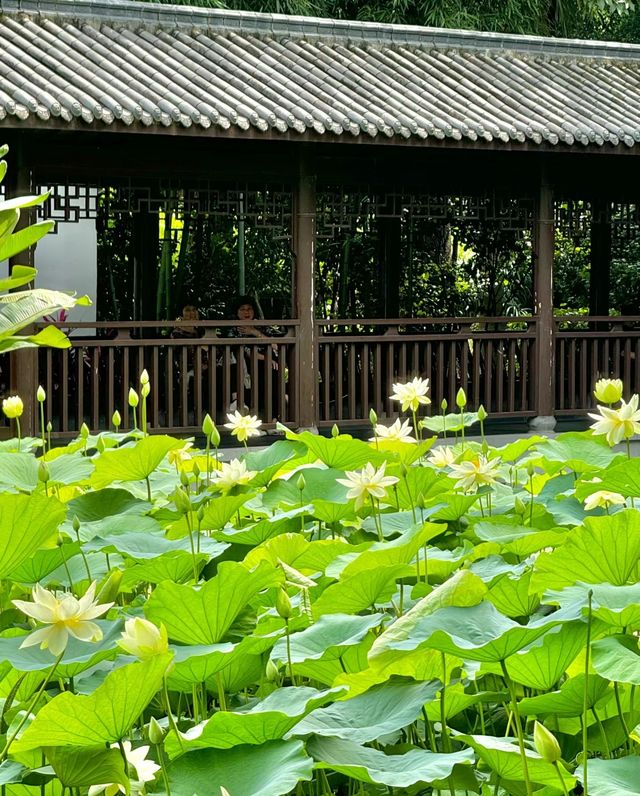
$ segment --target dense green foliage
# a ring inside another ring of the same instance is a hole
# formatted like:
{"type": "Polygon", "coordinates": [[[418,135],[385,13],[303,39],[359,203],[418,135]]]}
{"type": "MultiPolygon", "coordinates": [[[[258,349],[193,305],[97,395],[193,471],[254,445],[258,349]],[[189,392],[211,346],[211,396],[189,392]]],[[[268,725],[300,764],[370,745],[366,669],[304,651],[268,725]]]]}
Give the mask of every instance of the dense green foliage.
{"type": "MultiPolygon", "coordinates": [[[[3,698],[0,778],[5,796],[81,794],[164,793],[176,796],[240,796],[471,793],[504,796],[579,794],[581,782],[590,796],[636,795],[640,774],[640,708],[634,693],[639,682],[640,568],[640,462],[608,445],[639,433],[638,397],[616,409],[605,408],[593,432],[521,439],[501,448],[463,438],[463,430],[484,417],[481,411],[425,420],[420,436],[448,429],[449,446],[433,448],[435,437],[411,442],[427,387],[421,380],[393,387],[410,418],[389,428],[377,426],[370,444],[333,431],[331,439],[295,432],[261,450],[244,449],[233,463],[217,463],[218,432],[207,418],[205,450],[168,437],[84,432],[63,448],[49,449],[46,438],[3,441],[0,452],[0,694],[3,698]]],[[[254,418],[231,422],[240,440],[259,425],[254,418]]],[[[617,402],[622,384],[602,385],[601,400],[617,402]]],[[[143,419],[149,386],[142,374],[140,412],[143,419]]]]}

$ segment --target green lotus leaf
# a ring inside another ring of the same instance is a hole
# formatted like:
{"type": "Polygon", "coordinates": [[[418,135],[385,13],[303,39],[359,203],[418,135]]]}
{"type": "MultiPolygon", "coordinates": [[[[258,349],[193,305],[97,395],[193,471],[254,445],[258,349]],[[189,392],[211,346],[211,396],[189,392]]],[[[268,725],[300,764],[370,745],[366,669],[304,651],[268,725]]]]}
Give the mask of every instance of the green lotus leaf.
{"type": "Polygon", "coordinates": [[[640,459],[636,458],[628,459],[624,458],[618,463],[599,474],[601,481],[594,483],[584,482],[579,484],[575,495],[582,500],[595,491],[604,490],[620,493],[625,497],[640,497],[640,459]]]}
{"type": "Polygon", "coordinates": [[[163,460],[169,451],[182,446],[182,441],[177,439],[162,435],[144,437],[131,445],[113,450],[107,450],[95,459],[95,470],[91,478],[92,485],[98,489],[108,486],[115,482],[141,481],[149,477],[163,460]]]}
{"type": "Polygon", "coordinates": [[[434,700],[440,684],[436,682],[419,683],[408,681],[389,681],[353,698],[337,702],[326,708],[316,709],[298,723],[290,732],[289,736],[303,736],[308,735],[329,736],[349,740],[360,744],[372,741],[381,736],[397,731],[411,723],[419,716],[425,703],[434,700]]]}
{"type": "Polygon", "coordinates": [[[268,741],[281,739],[308,712],[332,700],[347,689],[333,689],[322,691],[307,687],[287,687],[278,689],[253,705],[232,711],[219,711],[209,719],[182,733],[179,740],[172,731],[165,739],[165,748],[170,758],[195,749],[207,748],[228,749],[242,744],[256,746],[268,741]]]}
{"type": "Polygon", "coordinates": [[[239,746],[226,750],[197,750],[174,760],[169,769],[170,784],[172,796],[193,796],[197,794],[220,794],[223,786],[231,795],[250,796],[282,796],[292,790],[299,781],[308,781],[312,778],[313,760],[305,754],[302,742],[294,741],[271,741],[258,746],[239,746]]]}
{"type": "Polygon", "coordinates": [[[585,520],[584,526],[577,527],[568,533],[565,544],[549,553],[541,553],[535,563],[531,588],[538,592],[574,584],[579,581],[591,584],[607,582],[617,586],[626,585],[640,560],[640,512],[626,509],[611,516],[591,517],[585,520]]]}
{"type": "Polygon", "coordinates": [[[170,649],[174,654],[174,662],[167,676],[168,685],[171,690],[191,692],[193,685],[204,682],[227,668],[236,667],[244,659],[251,656],[255,657],[272,647],[278,636],[257,637],[253,636],[245,636],[241,641],[235,644],[229,642],[209,645],[170,645],[170,649]]]}
{"type": "MultiPolygon", "coordinates": [[[[588,764],[588,782],[589,796],[640,796],[640,758],[635,756],[605,760],[599,759],[589,759],[588,764]]],[[[579,766],[575,773],[579,782],[584,783],[583,767],[579,766]]]]}
{"type": "Polygon", "coordinates": [[[194,577],[194,565],[198,574],[210,557],[205,553],[198,553],[194,555],[184,550],[177,550],[158,555],[156,558],[132,565],[125,570],[122,583],[122,591],[133,589],[140,583],[158,584],[167,581],[171,581],[178,584],[188,581],[194,577]]]}
{"type": "Polygon", "coordinates": [[[324,572],[332,562],[343,554],[354,555],[370,546],[370,542],[357,546],[350,545],[342,538],[334,539],[324,539],[310,542],[299,533],[286,533],[269,540],[249,552],[244,559],[244,564],[249,567],[253,567],[266,560],[276,566],[283,562],[305,574],[312,574],[318,572],[324,572]]]}
{"type": "MultiPolygon", "coordinates": [[[[552,714],[558,717],[566,717],[579,716],[583,713],[584,707],[585,675],[581,674],[568,679],[557,691],[522,699],[519,703],[519,711],[525,715],[543,716],[548,714],[552,714]]],[[[609,687],[608,681],[596,675],[590,675],[587,684],[587,708],[589,709],[613,698],[613,692],[609,687]]]]}
{"type": "MultiPolygon", "coordinates": [[[[516,739],[507,737],[497,737],[482,735],[468,735],[462,734],[455,737],[472,747],[479,758],[499,776],[501,781],[523,783],[524,779],[523,765],[516,739]]],[[[561,792],[558,776],[559,771],[569,793],[577,781],[560,763],[557,770],[552,764],[547,762],[534,751],[526,750],[527,764],[530,778],[533,783],[549,786],[561,792]]]]}
{"type": "Polygon", "coordinates": [[[418,621],[407,639],[390,642],[389,647],[394,649],[409,650],[420,648],[430,648],[472,660],[492,662],[503,661],[545,634],[551,627],[577,618],[580,614],[580,606],[571,606],[522,626],[504,616],[488,601],[467,607],[444,607],[418,621]]]}
{"type": "Polygon", "coordinates": [[[306,468],[300,472],[304,477],[304,487],[301,491],[297,485],[299,474],[287,474],[287,478],[278,478],[271,482],[266,491],[262,496],[262,501],[265,507],[273,509],[285,506],[300,506],[306,504],[312,504],[316,498],[347,505],[347,487],[337,482],[336,478],[344,478],[343,470],[314,468],[306,468]]]}
{"type": "Polygon", "coordinates": [[[621,454],[613,451],[602,437],[590,437],[578,432],[570,432],[558,435],[555,439],[547,439],[536,445],[536,451],[544,457],[540,462],[541,466],[545,467],[548,462],[559,463],[579,474],[596,472],[607,467],[614,461],[621,458],[621,454]]]}
{"type": "Polygon", "coordinates": [[[343,436],[337,439],[324,437],[306,431],[298,434],[287,430],[286,438],[304,443],[311,453],[330,468],[335,468],[341,470],[357,470],[370,462],[376,466],[381,465],[387,458],[383,453],[376,451],[374,446],[361,441],[343,436]]]}
{"type": "Polygon", "coordinates": [[[479,522],[473,525],[473,533],[482,541],[488,541],[498,543],[504,552],[514,554],[519,557],[524,558],[544,548],[557,547],[565,541],[567,532],[563,529],[551,530],[545,530],[517,525],[485,522],[479,522]]]}
{"type": "Polygon", "coordinates": [[[608,636],[592,643],[592,664],[595,671],[603,677],[615,682],[629,683],[635,685],[640,685],[640,651],[635,637],[623,635],[608,636]]]}
{"type": "MultiPolygon", "coordinates": [[[[230,520],[246,502],[248,498],[248,494],[238,495],[221,495],[210,500],[206,504],[200,526],[201,531],[218,531],[223,529],[230,520]]],[[[171,540],[188,536],[190,530],[198,528],[197,512],[190,513],[188,522],[186,516],[182,516],[179,520],[171,524],[167,535],[171,540]]]]}
{"type": "Polygon", "coordinates": [[[242,457],[248,470],[258,473],[251,481],[253,487],[265,486],[282,467],[286,462],[290,464],[296,459],[304,455],[306,451],[306,445],[288,440],[278,440],[262,451],[249,451],[242,457]]]}
{"type": "MultiPolygon", "coordinates": [[[[191,544],[187,536],[176,540],[169,539],[160,531],[155,530],[157,525],[151,517],[139,517],[133,521],[125,516],[117,518],[129,527],[135,527],[136,531],[125,531],[121,533],[111,533],[108,537],[96,536],[84,544],[84,551],[100,551],[108,553],[118,553],[137,562],[149,561],[163,555],[182,552],[191,552],[191,544]],[[151,521],[151,525],[147,527],[145,520],[151,521]]],[[[228,548],[227,544],[222,543],[202,534],[199,540],[200,551],[210,558],[216,558],[228,548]]]]}
{"type": "Polygon", "coordinates": [[[77,787],[84,787],[106,783],[120,783],[128,787],[129,779],[120,750],[99,748],[86,749],[82,748],[64,748],[53,746],[42,749],[63,785],[68,788],[77,787]]]}
{"type": "Polygon", "coordinates": [[[54,548],[40,549],[20,564],[11,574],[11,578],[14,582],[29,585],[34,585],[38,582],[44,582],[46,577],[80,553],[81,546],[78,542],[62,544],[54,548]]]}
{"type": "MultiPolygon", "coordinates": [[[[371,630],[381,624],[385,617],[380,614],[354,616],[338,613],[323,615],[307,629],[289,636],[290,655],[292,663],[300,663],[312,660],[337,660],[352,646],[360,643],[371,630]]],[[[286,639],[280,639],[274,646],[271,656],[272,660],[288,661],[288,655],[286,639]]]]}
{"type": "Polygon", "coordinates": [[[423,619],[445,606],[471,606],[480,603],[487,591],[485,584],[475,575],[466,569],[457,573],[448,580],[416,603],[411,609],[392,624],[374,641],[369,658],[373,665],[384,666],[386,653],[389,652],[392,658],[397,658],[398,654],[394,650],[394,645],[400,644],[410,638],[413,632],[423,619]]]}
{"type": "Polygon", "coordinates": [[[419,496],[422,495],[423,502],[427,502],[448,493],[452,497],[454,482],[446,475],[429,467],[412,467],[401,476],[396,488],[398,503],[400,507],[406,510],[412,510],[417,506],[419,496]]]}
{"type": "Polygon", "coordinates": [[[539,605],[539,598],[534,594],[529,594],[529,588],[532,572],[529,570],[523,573],[516,572],[503,574],[497,577],[491,585],[486,598],[500,611],[506,616],[511,618],[531,616],[539,605]]]}
{"type": "Polygon", "coordinates": [[[91,523],[118,515],[133,515],[140,516],[145,514],[150,510],[151,506],[148,502],[138,499],[125,489],[108,487],[107,488],[91,491],[70,500],[67,505],[68,515],[70,519],[77,517],[81,523],[91,523]]]}
{"type": "Polygon", "coordinates": [[[217,575],[199,587],[181,585],[166,581],[157,586],[145,606],[145,613],[149,619],[157,624],[164,623],[170,638],[177,642],[194,645],[214,644],[221,641],[243,608],[264,589],[279,585],[284,579],[282,571],[265,562],[253,570],[234,562],[224,562],[219,565],[217,575]]]}
{"type": "Polygon", "coordinates": [[[65,516],[65,508],[56,498],[47,497],[40,492],[29,495],[2,493],[0,497],[0,578],[6,578],[41,547],[55,540],[58,528],[65,516]]]}
{"type": "Polygon", "coordinates": [[[337,771],[361,782],[402,789],[418,784],[428,785],[439,782],[449,777],[456,766],[468,766],[475,760],[472,750],[463,750],[450,754],[436,753],[420,749],[414,749],[402,754],[389,755],[377,750],[362,746],[349,741],[334,738],[314,737],[307,742],[307,752],[313,756],[316,761],[316,768],[325,768],[337,771]]]}
{"type": "Polygon", "coordinates": [[[285,512],[280,512],[240,528],[225,528],[214,532],[213,536],[220,541],[247,546],[255,547],[283,533],[296,532],[300,527],[300,514],[310,514],[314,508],[310,505],[300,506],[285,512]]]}
{"type": "Polygon", "coordinates": [[[583,613],[586,615],[588,611],[588,591],[592,592],[592,616],[618,628],[633,628],[640,627],[640,584],[617,586],[608,583],[592,584],[578,583],[574,586],[570,586],[560,590],[550,590],[543,595],[543,602],[562,605],[580,600],[584,601],[583,613]]]}
{"type": "Polygon", "coordinates": [[[388,566],[382,566],[353,574],[328,587],[313,604],[313,613],[315,617],[320,617],[324,614],[337,613],[344,613],[355,614],[367,609],[374,605],[381,605],[387,603],[392,597],[396,591],[396,580],[405,574],[411,574],[411,570],[407,573],[407,566],[402,564],[395,564],[388,566]]]}
{"type": "Polygon", "coordinates": [[[118,741],[126,736],[131,727],[160,688],[167,668],[171,660],[172,655],[159,655],[147,661],[130,664],[113,670],[93,693],[87,696],[63,692],[44,705],[19,739],[15,742],[13,749],[16,753],[40,748],[44,746],[81,747],[100,746],[118,741]]]}
{"type": "Polygon", "coordinates": [[[94,463],[90,458],[73,454],[67,454],[57,457],[47,462],[51,484],[59,484],[66,485],[77,484],[85,481],[89,479],[94,469],[94,463]]]}
{"type": "Polygon", "coordinates": [[[0,452],[0,484],[5,490],[12,489],[27,492],[31,492],[38,486],[38,461],[31,453],[5,452],[0,452]]]}
{"type": "Polygon", "coordinates": [[[479,494],[465,495],[457,493],[453,493],[448,495],[436,498],[432,502],[432,504],[425,509],[425,517],[434,520],[450,522],[455,522],[465,515],[474,504],[478,502],[479,498],[479,494]]]}
{"type": "MultiPolygon", "coordinates": [[[[461,683],[455,683],[447,686],[445,696],[445,721],[479,703],[495,704],[509,701],[509,694],[507,690],[466,693],[461,683]]],[[[443,691],[441,690],[435,702],[426,705],[425,712],[428,719],[434,722],[440,722],[442,714],[441,702],[443,691]]]]}

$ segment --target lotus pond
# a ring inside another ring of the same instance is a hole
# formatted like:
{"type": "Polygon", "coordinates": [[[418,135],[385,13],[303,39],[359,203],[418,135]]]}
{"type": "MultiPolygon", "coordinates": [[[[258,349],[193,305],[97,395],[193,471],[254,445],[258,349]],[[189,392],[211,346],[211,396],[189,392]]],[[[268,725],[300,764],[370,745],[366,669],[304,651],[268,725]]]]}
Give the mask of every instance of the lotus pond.
{"type": "MultiPolygon", "coordinates": [[[[46,435],[0,442],[0,792],[8,796],[71,796],[160,793],[176,796],[302,796],[380,794],[627,796],[640,793],[640,577],[640,463],[623,444],[640,430],[637,397],[625,404],[614,381],[599,385],[595,395],[603,402],[591,431],[521,439],[500,448],[464,436],[485,414],[467,412],[463,393],[457,411],[421,421],[417,414],[427,400],[427,385],[419,380],[394,387],[403,419],[384,425],[373,416],[370,443],[333,430],[331,438],[291,431],[259,450],[240,448],[236,459],[219,463],[219,433],[208,417],[201,450],[180,439],[119,431],[89,432],[64,447],[51,447],[46,435]]],[[[258,420],[233,415],[228,426],[241,443],[257,433],[258,420]]],[[[144,423],[148,386],[142,376],[140,407],[135,393],[130,402],[144,423]]],[[[22,408],[14,398],[4,412],[18,418],[22,408]]]]}

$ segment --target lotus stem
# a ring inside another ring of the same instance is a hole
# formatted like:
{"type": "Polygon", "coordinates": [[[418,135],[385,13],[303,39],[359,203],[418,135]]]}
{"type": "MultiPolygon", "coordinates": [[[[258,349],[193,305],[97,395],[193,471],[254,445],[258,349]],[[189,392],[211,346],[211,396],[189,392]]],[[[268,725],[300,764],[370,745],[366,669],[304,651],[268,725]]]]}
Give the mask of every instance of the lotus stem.
{"type": "Polygon", "coordinates": [[[529,774],[528,764],[524,742],[524,736],[518,708],[515,686],[508,673],[504,659],[500,663],[504,679],[510,694],[514,720],[523,768],[523,772],[527,796],[532,796],[533,792],[532,786],[529,774]]]}

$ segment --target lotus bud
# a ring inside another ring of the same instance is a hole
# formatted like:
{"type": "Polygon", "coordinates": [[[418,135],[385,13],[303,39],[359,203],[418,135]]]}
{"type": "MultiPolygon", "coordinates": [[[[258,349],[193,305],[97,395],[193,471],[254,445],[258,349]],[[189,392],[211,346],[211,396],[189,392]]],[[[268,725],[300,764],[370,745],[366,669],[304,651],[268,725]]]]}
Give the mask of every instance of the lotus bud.
{"type": "Polygon", "coordinates": [[[43,387],[40,385],[37,390],[36,397],[38,402],[43,403],[46,399],[46,393],[43,387]]]}
{"type": "Polygon", "coordinates": [[[80,436],[83,440],[87,440],[90,435],[90,432],[89,428],[86,423],[83,422],[80,429],[80,436]]]}
{"type": "Polygon", "coordinates": [[[106,446],[103,438],[101,434],[98,438],[96,445],[96,448],[99,453],[104,453],[106,446]]]}
{"type": "Polygon", "coordinates": [[[623,382],[619,379],[600,379],[595,383],[594,395],[597,401],[601,403],[610,404],[617,403],[622,398],[623,388],[623,382]]]}
{"type": "Polygon", "coordinates": [[[149,396],[150,392],[150,385],[147,383],[141,385],[141,396],[146,399],[149,396]]]}
{"type": "Polygon", "coordinates": [[[446,399],[443,398],[441,402],[441,409],[443,413],[446,413],[448,407],[448,403],[446,399]]]}
{"type": "Polygon", "coordinates": [[[210,439],[211,443],[215,448],[219,447],[221,439],[220,434],[215,424],[214,427],[210,435],[210,439]]]}
{"type": "Polygon", "coordinates": [[[305,489],[306,485],[306,482],[303,474],[300,474],[296,482],[296,486],[299,491],[301,492],[305,489]]]}
{"type": "Polygon", "coordinates": [[[554,735],[543,725],[536,721],[534,725],[533,737],[536,750],[545,761],[549,763],[557,763],[561,758],[561,750],[558,742],[554,735]]]}
{"type": "Polygon", "coordinates": [[[128,396],[128,403],[131,408],[136,408],[139,403],[139,397],[136,391],[131,387],[128,396]]]}
{"type": "Polygon", "coordinates": [[[534,463],[530,461],[527,465],[527,473],[530,479],[531,478],[532,478],[535,473],[535,468],[534,463]]]}
{"type": "Polygon", "coordinates": [[[48,421],[46,426],[46,430],[49,434],[51,433],[53,428],[52,423],[51,421],[48,421]]]}
{"type": "Polygon", "coordinates": [[[38,467],[38,480],[42,483],[47,483],[50,479],[50,472],[48,466],[44,460],[40,460],[38,467]]]}
{"type": "Polygon", "coordinates": [[[276,600],[276,610],[279,616],[287,621],[292,616],[293,612],[291,601],[285,589],[279,588],[276,600]]]}
{"type": "Polygon", "coordinates": [[[480,422],[484,422],[487,419],[488,415],[483,405],[481,404],[478,409],[477,415],[480,422]]]}
{"type": "Polygon", "coordinates": [[[340,432],[338,427],[337,424],[333,424],[331,431],[331,434],[333,438],[337,438],[339,436],[340,432]]]}
{"type": "Polygon", "coordinates": [[[114,603],[118,595],[123,577],[123,571],[116,569],[112,569],[108,576],[104,580],[98,592],[96,599],[98,603],[114,603]]]}
{"type": "Polygon", "coordinates": [[[179,477],[181,485],[184,487],[188,487],[190,482],[189,483],[189,478],[185,471],[181,469],[179,477]]]}
{"type": "Polygon", "coordinates": [[[72,519],[72,526],[74,533],[78,534],[80,529],[80,521],[76,514],[74,515],[72,519]]]}
{"type": "Polygon", "coordinates": [[[424,509],[425,507],[425,501],[424,496],[422,492],[420,492],[417,497],[416,502],[416,506],[420,509],[424,509]]]}
{"type": "Polygon", "coordinates": [[[456,404],[458,408],[462,409],[466,406],[467,402],[466,394],[462,388],[459,388],[456,397],[456,404]]]}
{"type": "Polygon", "coordinates": [[[165,735],[164,731],[153,715],[150,719],[148,730],[148,738],[151,743],[157,746],[163,744],[165,735]]]}
{"type": "Polygon", "coordinates": [[[113,414],[112,417],[112,423],[115,428],[117,433],[122,421],[121,416],[118,410],[116,409],[113,414]]]}
{"type": "Polygon", "coordinates": [[[202,424],[202,432],[205,436],[209,439],[215,427],[215,425],[209,413],[207,413],[204,418],[202,424]]]}
{"type": "Polygon", "coordinates": [[[198,509],[197,514],[197,518],[199,523],[202,523],[203,520],[205,515],[205,510],[204,506],[200,506],[198,509]]]}
{"type": "Polygon", "coordinates": [[[269,682],[273,682],[277,680],[279,676],[279,671],[277,666],[270,658],[267,662],[265,670],[265,679],[269,682]]]}
{"type": "Polygon", "coordinates": [[[140,384],[142,385],[149,384],[149,375],[146,369],[147,368],[143,369],[140,375],[140,384]]]}
{"type": "Polygon", "coordinates": [[[369,419],[372,426],[374,426],[377,424],[378,420],[377,414],[373,408],[371,408],[369,414],[369,419]]]}
{"type": "Polygon", "coordinates": [[[185,514],[189,513],[191,509],[191,503],[188,496],[185,494],[184,489],[176,488],[172,495],[173,502],[180,513],[185,514]]]}
{"type": "Polygon", "coordinates": [[[198,479],[201,473],[201,471],[196,461],[193,461],[192,471],[195,478],[198,479]]]}
{"type": "Polygon", "coordinates": [[[526,507],[523,501],[518,497],[516,497],[515,502],[514,510],[516,514],[523,516],[526,512],[526,507]]]}

